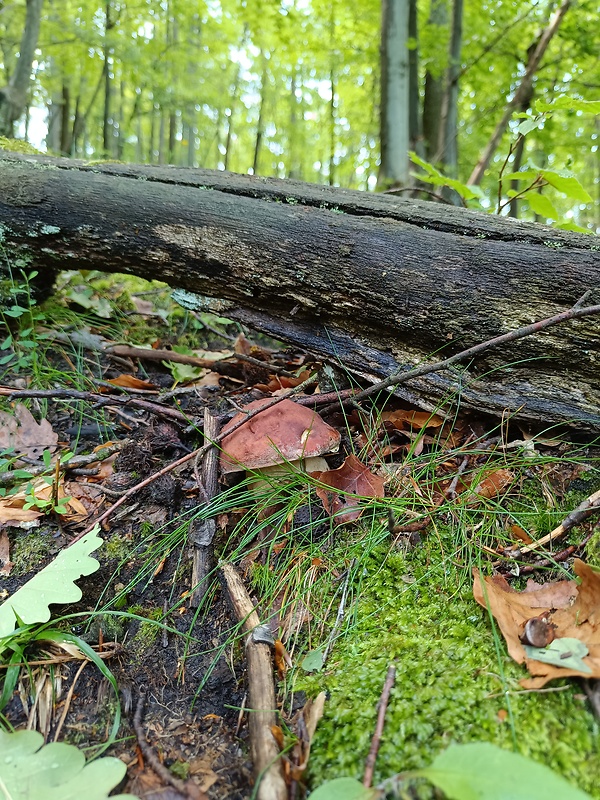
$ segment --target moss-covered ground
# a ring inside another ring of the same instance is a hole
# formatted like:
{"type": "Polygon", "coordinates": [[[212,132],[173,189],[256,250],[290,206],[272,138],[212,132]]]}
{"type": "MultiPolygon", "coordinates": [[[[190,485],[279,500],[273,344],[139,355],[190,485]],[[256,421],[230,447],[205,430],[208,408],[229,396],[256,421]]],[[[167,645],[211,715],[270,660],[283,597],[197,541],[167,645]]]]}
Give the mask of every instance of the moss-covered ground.
{"type": "Polygon", "coordinates": [[[518,682],[527,675],[525,668],[512,663],[485,609],[480,608],[472,598],[470,572],[439,555],[439,541],[431,540],[408,554],[378,548],[363,562],[363,577],[351,627],[336,644],[323,672],[297,684],[312,694],[325,688],[328,698],[311,752],[310,768],[313,787],[338,776],[362,777],[377,714],[377,706],[389,664],[395,662],[397,673],[386,716],[385,729],[376,764],[375,783],[400,772],[428,765],[438,752],[452,743],[487,741],[518,752],[553,768],[575,785],[600,799],[599,728],[576,681],[552,684],[550,690],[524,693],[518,682]]]}

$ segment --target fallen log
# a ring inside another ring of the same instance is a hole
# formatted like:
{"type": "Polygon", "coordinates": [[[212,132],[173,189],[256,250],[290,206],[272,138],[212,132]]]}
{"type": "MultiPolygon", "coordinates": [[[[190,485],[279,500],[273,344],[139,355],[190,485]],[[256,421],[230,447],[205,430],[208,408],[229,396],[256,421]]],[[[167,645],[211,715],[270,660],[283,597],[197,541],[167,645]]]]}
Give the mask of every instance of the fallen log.
{"type": "MultiPolygon", "coordinates": [[[[572,306],[588,290],[590,304],[600,303],[600,247],[597,238],[441,205],[301,183],[202,170],[119,164],[100,164],[0,153],[0,237],[7,262],[34,268],[50,282],[58,269],[93,269],[134,274],[205,296],[204,306],[280,339],[316,352],[373,381],[403,367],[410,368],[435,354],[437,360],[572,306]]],[[[570,321],[497,350],[489,350],[464,366],[420,377],[395,390],[403,397],[428,409],[445,400],[497,415],[508,413],[538,424],[566,423],[582,429],[600,431],[600,323],[597,316],[570,321]]]]}

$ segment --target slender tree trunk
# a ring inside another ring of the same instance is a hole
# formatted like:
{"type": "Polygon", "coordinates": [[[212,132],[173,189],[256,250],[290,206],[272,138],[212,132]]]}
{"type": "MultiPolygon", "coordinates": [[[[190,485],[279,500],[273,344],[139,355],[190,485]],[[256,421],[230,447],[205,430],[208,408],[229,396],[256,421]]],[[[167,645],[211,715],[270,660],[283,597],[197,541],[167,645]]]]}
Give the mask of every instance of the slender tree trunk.
{"type": "Polygon", "coordinates": [[[161,106],[160,111],[159,136],[158,151],[158,164],[163,165],[165,162],[166,128],[166,123],[165,114],[163,109],[161,106]]]}
{"type": "Polygon", "coordinates": [[[408,159],[409,139],[409,54],[407,45],[409,25],[409,0],[382,0],[381,57],[381,100],[380,123],[381,159],[378,180],[378,187],[384,189],[394,185],[405,186],[409,181],[409,163],[408,159]]]}
{"type": "Polygon", "coordinates": [[[112,153],[112,136],[111,105],[112,93],[110,67],[111,50],[108,44],[108,34],[113,26],[110,15],[111,9],[111,1],[107,0],[105,7],[105,42],[103,50],[105,64],[104,77],[104,99],[103,122],[103,149],[106,157],[110,157],[112,153]]]}
{"type": "MultiPolygon", "coordinates": [[[[427,67],[425,78],[425,87],[423,103],[423,132],[425,151],[425,158],[430,161],[437,161],[442,128],[442,111],[444,92],[444,69],[434,63],[427,67]]],[[[434,36],[437,41],[444,40],[448,22],[448,11],[447,0],[432,0],[427,26],[435,30],[434,36]]]]}
{"type": "Polygon", "coordinates": [[[552,15],[546,28],[542,31],[524,74],[512,98],[507,104],[503,114],[470,177],[468,183],[476,185],[480,184],[486,170],[499,144],[514,110],[518,108],[530,90],[534,76],[550,42],[559,28],[562,21],[571,4],[571,0],[563,0],[561,4],[552,15]]]}
{"type": "Polygon", "coordinates": [[[105,82],[105,76],[109,67],[105,59],[102,70],[90,101],[85,111],[81,114],[79,106],[76,110],[75,117],[73,124],[72,145],[73,152],[77,149],[79,141],[85,129],[87,121],[103,85],[105,82]]]}
{"type": "Polygon", "coordinates": [[[337,113],[336,108],[336,73],[334,57],[332,53],[330,69],[330,74],[331,96],[329,106],[329,155],[328,182],[330,186],[335,186],[335,172],[336,166],[335,162],[336,152],[336,117],[337,113]]]}
{"type": "Polygon", "coordinates": [[[15,69],[7,85],[0,90],[0,135],[11,137],[14,135],[14,125],[25,110],[28,104],[28,95],[35,52],[39,35],[43,0],[27,0],[25,24],[19,48],[19,55],[15,69]]]}
{"type": "Polygon", "coordinates": [[[116,130],[116,156],[118,160],[123,160],[123,155],[124,147],[126,139],[125,124],[125,112],[126,92],[125,81],[121,79],[119,86],[119,107],[116,130]]]}
{"type": "Polygon", "coordinates": [[[151,112],[150,131],[148,155],[148,163],[150,164],[155,163],[156,144],[157,132],[157,107],[153,100],[151,112]]]}
{"type": "Polygon", "coordinates": [[[463,0],[453,0],[452,13],[452,23],[448,66],[445,92],[443,101],[442,120],[440,134],[443,138],[438,144],[440,159],[443,163],[447,174],[454,178],[458,177],[458,106],[459,80],[461,65],[462,33],[463,0]]]}
{"type": "Polygon", "coordinates": [[[177,118],[175,113],[171,112],[169,116],[168,150],[168,164],[175,164],[175,150],[176,146],[177,124],[177,118]]]}
{"type": "Polygon", "coordinates": [[[71,148],[72,142],[70,116],[71,102],[70,89],[67,83],[63,82],[62,93],[61,118],[60,137],[60,150],[61,154],[67,157],[71,155],[71,148]]]}
{"type": "MultiPolygon", "coordinates": [[[[263,66],[261,80],[261,94],[259,108],[259,113],[257,123],[255,143],[252,170],[253,175],[259,174],[259,164],[260,152],[262,144],[262,140],[264,135],[264,124],[265,102],[268,78],[267,63],[262,53],[263,59],[263,66]]],[[[294,105],[292,105],[292,114],[294,114],[294,105]]]]}
{"type": "Polygon", "coordinates": [[[410,0],[409,15],[409,38],[414,44],[409,51],[409,145],[411,150],[416,151],[419,156],[424,157],[420,108],[419,71],[418,28],[418,19],[417,0],[410,0]]]}
{"type": "Polygon", "coordinates": [[[225,151],[223,161],[225,170],[229,170],[233,132],[233,120],[235,112],[237,109],[238,96],[241,77],[241,65],[236,71],[233,85],[231,91],[230,113],[227,119],[227,129],[225,143],[225,151]]]}

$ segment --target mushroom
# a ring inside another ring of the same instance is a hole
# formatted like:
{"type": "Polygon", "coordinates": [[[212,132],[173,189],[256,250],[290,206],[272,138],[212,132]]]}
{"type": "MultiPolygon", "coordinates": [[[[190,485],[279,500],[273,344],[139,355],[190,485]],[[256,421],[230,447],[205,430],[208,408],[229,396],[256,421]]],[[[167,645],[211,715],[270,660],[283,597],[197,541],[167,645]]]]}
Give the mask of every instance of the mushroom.
{"type": "MultiPolygon", "coordinates": [[[[328,465],[321,456],[338,451],[340,440],[340,433],[323,421],[317,413],[288,399],[283,400],[265,409],[222,440],[221,445],[220,467],[223,474],[249,470],[259,470],[263,473],[279,464],[278,472],[284,471],[291,465],[307,471],[328,470],[328,465]]],[[[244,411],[252,411],[270,402],[270,398],[252,402],[244,407],[244,411]]],[[[244,412],[238,414],[223,428],[222,433],[227,434],[227,430],[244,418],[244,412]]]]}

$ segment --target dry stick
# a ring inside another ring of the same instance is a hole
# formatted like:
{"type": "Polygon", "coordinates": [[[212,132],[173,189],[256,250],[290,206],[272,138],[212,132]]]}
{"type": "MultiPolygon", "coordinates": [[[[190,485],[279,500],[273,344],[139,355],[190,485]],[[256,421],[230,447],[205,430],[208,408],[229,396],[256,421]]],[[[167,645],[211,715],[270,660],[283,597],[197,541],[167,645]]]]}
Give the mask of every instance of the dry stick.
{"type": "Polygon", "coordinates": [[[153,749],[148,743],[143,727],[142,723],[146,698],[145,692],[141,691],[139,697],[132,724],[140,750],[153,771],[166,783],[170,785],[177,791],[184,796],[191,798],[202,798],[207,797],[190,781],[186,782],[174,776],[160,761],[153,749]]]}
{"type": "Polygon", "coordinates": [[[371,742],[370,750],[366,761],[363,782],[363,786],[370,788],[372,783],[374,768],[384,726],[386,713],[390,695],[395,679],[396,669],[395,665],[391,664],[388,669],[378,706],[378,711],[376,727],[371,742]]]}
{"type": "Polygon", "coordinates": [[[539,332],[549,327],[569,320],[591,315],[600,314],[600,305],[581,308],[580,304],[584,297],[570,309],[551,317],[514,330],[471,347],[448,358],[431,364],[424,364],[407,371],[400,369],[384,380],[373,385],[353,396],[350,401],[355,402],[390,387],[399,385],[418,377],[445,369],[453,364],[464,360],[497,346],[520,339],[539,332]]]}
{"type": "Polygon", "coordinates": [[[575,509],[568,514],[561,524],[540,539],[530,544],[518,549],[516,555],[520,556],[536,550],[552,542],[561,537],[576,525],[580,523],[596,512],[600,511],[600,489],[586,499],[575,509]]]}
{"type": "Polygon", "coordinates": [[[248,421],[263,411],[272,407],[316,382],[316,376],[311,376],[300,384],[266,403],[260,407],[247,412],[245,417],[229,427],[226,434],[221,433],[212,441],[206,443],[199,448],[170,463],[157,472],[130,488],[112,505],[107,509],[86,528],[72,540],[71,545],[88,533],[97,525],[109,518],[115,510],[123,504],[126,500],[135,495],[142,489],[149,485],[159,478],[195,458],[201,459],[210,449],[228,435],[239,428],[248,421]]]}
{"type": "Polygon", "coordinates": [[[322,656],[322,663],[324,665],[343,621],[345,614],[345,608],[349,584],[350,578],[354,567],[356,563],[356,559],[353,559],[347,570],[342,595],[338,609],[335,622],[322,656]]]}
{"type": "MultiPolygon", "coordinates": [[[[190,597],[190,605],[195,608],[199,607],[208,589],[208,576],[212,568],[213,560],[213,540],[216,530],[216,519],[212,517],[204,520],[193,519],[190,524],[189,533],[189,540],[193,547],[192,584],[192,593],[190,597]]],[[[218,494],[218,449],[214,446],[209,448],[203,459],[201,480],[204,491],[206,503],[209,503],[218,494]]],[[[220,427],[218,418],[212,415],[209,410],[205,408],[204,415],[204,438],[210,443],[218,436],[220,427]]]]}
{"type": "Polygon", "coordinates": [[[90,392],[68,389],[32,390],[16,390],[10,387],[0,387],[0,396],[8,396],[11,400],[23,398],[44,398],[74,400],[81,400],[92,402],[96,405],[102,405],[115,404],[135,406],[157,415],[168,417],[185,424],[189,423],[189,418],[177,410],[148,401],[128,396],[121,396],[107,395],[90,392]]]}
{"type": "Polygon", "coordinates": [[[205,368],[219,373],[221,368],[231,360],[240,361],[259,367],[267,371],[279,374],[288,377],[295,377],[295,374],[280,367],[244,354],[235,353],[225,358],[217,359],[205,359],[164,349],[158,350],[137,347],[126,345],[112,345],[102,351],[107,354],[135,358],[140,360],[161,361],[167,361],[205,368]]]}
{"type": "Polygon", "coordinates": [[[260,782],[254,796],[259,800],[287,800],[287,787],[284,779],[282,762],[278,745],[271,730],[277,725],[276,705],[271,646],[263,640],[255,640],[253,634],[256,628],[260,628],[260,619],[239,575],[231,564],[222,564],[221,569],[229,596],[237,618],[243,625],[243,629],[248,635],[245,648],[247,664],[250,747],[256,782],[260,782]]]}

